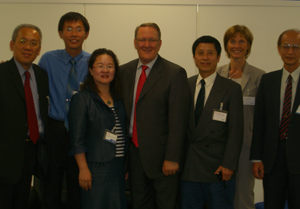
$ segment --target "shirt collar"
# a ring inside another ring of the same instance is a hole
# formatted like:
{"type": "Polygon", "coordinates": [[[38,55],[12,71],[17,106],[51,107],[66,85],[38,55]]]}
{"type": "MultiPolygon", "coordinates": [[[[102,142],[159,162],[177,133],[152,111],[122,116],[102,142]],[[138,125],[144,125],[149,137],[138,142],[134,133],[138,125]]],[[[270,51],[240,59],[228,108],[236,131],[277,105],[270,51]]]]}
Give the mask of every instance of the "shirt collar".
{"type": "Polygon", "coordinates": [[[16,64],[18,71],[21,77],[22,76],[23,76],[26,71],[27,71],[32,75],[33,72],[32,63],[29,69],[27,70],[25,70],[19,62],[14,58],[14,60],[16,64]]]}
{"type": "MultiPolygon", "coordinates": [[[[153,69],[152,68],[156,61],[158,57],[158,56],[157,54],[156,58],[149,63],[145,65],[149,68],[149,69],[153,69]]],[[[141,68],[142,65],[144,65],[141,61],[140,58],[137,66],[137,69],[141,68]]]]}
{"type": "Polygon", "coordinates": [[[68,64],[72,58],[76,61],[76,65],[78,66],[78,63],[83,56],[83,50],[81,50],[81,51],[76,57],[72,57],[68,54],[66,50],[64,50],[63,53],[63,59],[65,64],[68,64]]]}
{"type": "Polygon", "coordinates": [[[300,73],[300,65],[298,68],[291,73],[289,73],[283,66],[283,70],[282,77],[283,81],[286,81],[289,75],[291,75],[294,83],[295,82],[297,83],[299,79],[300,73]]]}
{"type": "MultiPolygon", "coordinates": [[[[204,79],[205,83],[206,87],[207,86],[211,85],[214,81],[215,79],[217,74],[216,73],[215,71],[214,73],[204,79]]],[[[200,80],[201,82],[202,78],[200,74],[198,74],[197,83],[196,81],[196,86],[199,85],[201,85],[200,80]]]]}

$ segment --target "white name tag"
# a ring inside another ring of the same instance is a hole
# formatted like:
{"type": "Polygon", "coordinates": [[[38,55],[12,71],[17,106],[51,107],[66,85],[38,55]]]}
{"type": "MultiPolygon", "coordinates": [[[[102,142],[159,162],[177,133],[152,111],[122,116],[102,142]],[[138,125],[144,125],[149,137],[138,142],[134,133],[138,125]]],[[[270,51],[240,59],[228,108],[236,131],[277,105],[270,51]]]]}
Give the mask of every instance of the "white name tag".
{"type": "Polygon", "coordinates": [[[243,100],[243,104],[246,105],[255,105],[255,97],[245,97],[244,95],[243,100]]]}
{"type": "Polygon", "coordinates": [[[106,129],[104,135],[104,140],[105,140],[111,143],[116,144],[117,139],[117,135],[114,133],[106,129]]]}
{"type": "Polygon", "coordinates": [[[214,109],[213,116],[213,120],[222,122],[226,122],[227,116],[227,111],[215,110],[214,109]]]}

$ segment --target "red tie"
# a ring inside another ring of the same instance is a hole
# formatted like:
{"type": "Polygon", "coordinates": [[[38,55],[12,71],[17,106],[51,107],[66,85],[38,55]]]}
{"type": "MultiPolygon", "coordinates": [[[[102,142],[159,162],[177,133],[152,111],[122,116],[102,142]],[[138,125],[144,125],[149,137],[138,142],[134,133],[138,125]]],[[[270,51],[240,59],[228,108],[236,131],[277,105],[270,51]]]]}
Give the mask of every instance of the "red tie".
{"type": "Polygon", "coordinates": [[[142,89],[147,77],[145,71],[148,67],[144,65],[142,65],[142,72],[139,79],[136,94],[135,101],[134,116],[134,120],[132,134],[132,141],[137,148],[139,147],[138,142],[137,130],[136,123],[136,107],[138,99],[142,89]]]}
{"type": "Polygon", "coordinates": [[[34,103],[31,89],[30,84],[30,74],[27,70],[25,73],[26,80],[25,78],[25,80],[24,89],[26,101],[27,109],[27,116],[29,131],[29,135],[34,144],[35,144],[39,137],[39,132],[37,120],[34,103]]]}
{"type": "Polygon", "coordinates": [[[281,140],[286,139],[287,139],[288,133],[288,128],[290,120],[291,101],[292,87],[292,78],[289,74],[288,81],[285,92],[283,107],[282,116],[281,122],[279,130],[279,136],[281,140]]]}

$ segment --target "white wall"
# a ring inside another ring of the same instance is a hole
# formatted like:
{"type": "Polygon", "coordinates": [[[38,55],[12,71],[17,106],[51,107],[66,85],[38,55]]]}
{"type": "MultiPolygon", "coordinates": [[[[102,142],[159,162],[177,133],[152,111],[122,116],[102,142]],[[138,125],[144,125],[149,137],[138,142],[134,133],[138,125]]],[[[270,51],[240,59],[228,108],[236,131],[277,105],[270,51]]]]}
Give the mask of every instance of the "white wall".
{"type": "MultiPolygon", "coordinates": [[[[182,66],[187,70],[188,76],[193,75],[197,72],[193,62],[191,48],[192,44],[196,38],[202,35],[213,35],[222,43],[223,35],[226,29],[235,24],[243,24],[249,27],[254,36],[254,40],[251,53],[248,62],[268,72],[281,68],[282,64],[276,48],[277,38],[283,30],[291,28],[300,28],[298,21],[299,16],[300,2],[294,1],[281,1],[271,0],[267,1],[253,0],[211,0],[118,0],[33,0],[29,1],[23,0],[0,0],[0,30],[1,34],[0,45],[0,60],[6,60],[11,58],[12,54],[9,49],[9,43],[11,39],[11,34],[16,25],[23,23],[30,23],[39,26],[43,32],[42,53],[50,50],[64,48],[63,43],[58,36],[57,25],[60,17],[67,12],[76,11],[85,15],[89,21],[91,26],[90,36],[85,43],[84,49],[91,53],[94,49],[104,47],[111,49],[117,54],[121,64],[138,57],[133,46],[134,30],[136,26],[143,22],[157,22],[162,32],[162,46],[160,54],[164,57],[182,66]]],[[[257,181],[255,189],[256,202],[263,201],[261,181],[257,181]]],[[[229,62],[223,50],[220,64],[224,64],[229,62]]]]}

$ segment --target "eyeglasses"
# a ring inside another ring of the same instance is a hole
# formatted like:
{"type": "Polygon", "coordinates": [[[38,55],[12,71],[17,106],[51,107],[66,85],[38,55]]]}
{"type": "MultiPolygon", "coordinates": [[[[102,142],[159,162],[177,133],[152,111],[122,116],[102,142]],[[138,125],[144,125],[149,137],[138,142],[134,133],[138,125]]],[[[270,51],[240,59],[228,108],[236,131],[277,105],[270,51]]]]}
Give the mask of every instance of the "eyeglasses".
{"type": "Polygon", "coordinates": [[[148,40],[149,44],[153,44],[159,41],[160,40],[152,39],[135,39],[137,40],[139,44],[145,44],[148,40]]]}
{"type": "Polygon", "coordinates": [[[26,39],[20,39],[18,42],[23,46],[30,44],[29,45],[29,46],[34,47],[38,47],[39,45],[39,43],[35,41],[30,41],[26,39]]]}
{"type": "Polygon", "coordinates": [[[112,65],[103,66],[105,65],[99,65],[97,66],[93,66],[93,68],[96,68],[102,71],[102,70],[107,69],[108,71],[112,71],[116,68],[112,65]]]}
{"type": "Polygon", "coordinates": [[[77,32],[81,32],[84,30],[81,28],[75,28],[75,29],[71,27],[67,27],[66,30],[67,32],[71,32],[75,31],[77,32]]]}
{"type": "Polygon", "coordinates": [[[300,45],[298,44],[282,44],[280,47],[285,51],[287,52],[287,50],[288,52],[290,48],[292,48],[294,52],[298,52],[300,49],[300,45]]]}

